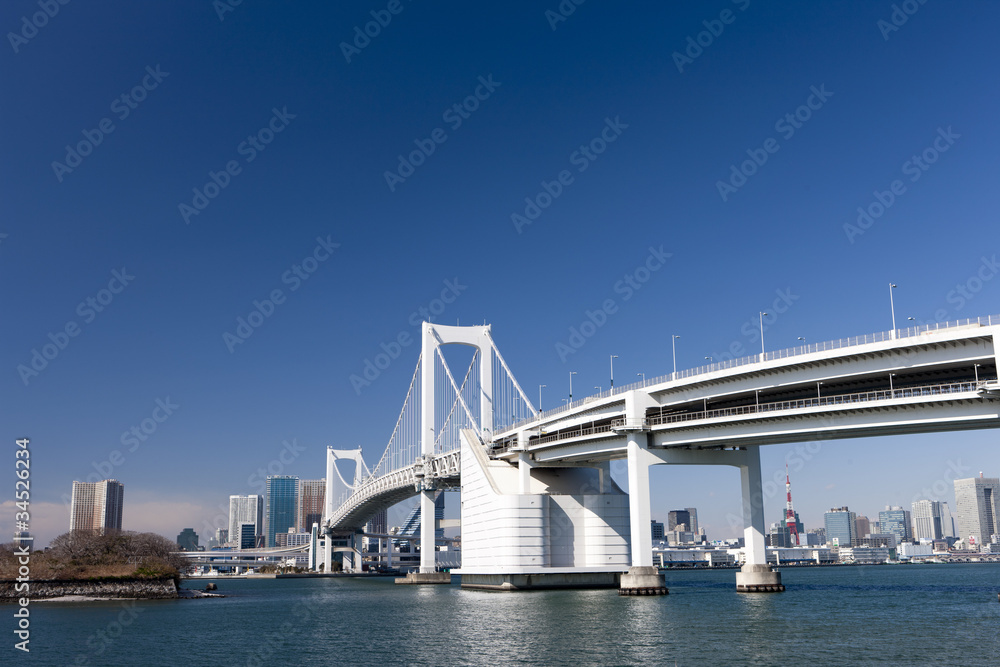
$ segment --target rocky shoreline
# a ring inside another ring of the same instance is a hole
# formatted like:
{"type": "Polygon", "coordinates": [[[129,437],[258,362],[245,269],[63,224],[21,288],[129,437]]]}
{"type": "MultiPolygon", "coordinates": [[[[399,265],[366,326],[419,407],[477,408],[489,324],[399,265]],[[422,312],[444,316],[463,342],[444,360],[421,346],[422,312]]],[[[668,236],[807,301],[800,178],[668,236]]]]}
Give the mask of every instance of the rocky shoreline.
{"type": "Polygon", "coordinates": [[[187,594],[195,591],[179,591],[174,578],[152,579],[126,579],[88,580],[64,580],[28,581],[28,591],[16,590],[17,582],[10,580],[0,581],[0,603],[6,602],[11,603],[25,597],[32,601],[41,600],[89,601],[115,599],[176,599],[180,597],[201,597],[187,594]]]}

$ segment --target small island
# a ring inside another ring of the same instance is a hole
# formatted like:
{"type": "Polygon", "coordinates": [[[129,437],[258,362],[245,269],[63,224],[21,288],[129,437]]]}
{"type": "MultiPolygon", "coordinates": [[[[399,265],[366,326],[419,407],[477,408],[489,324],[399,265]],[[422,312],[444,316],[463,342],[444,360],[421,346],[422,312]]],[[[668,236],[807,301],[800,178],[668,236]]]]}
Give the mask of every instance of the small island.
{"type": "Polygon", "coordinates": [[[0,544],[0,602],[15,602],[25,597],[31,601],[56,598],[113,599],[169,599],[182,597],[179,587],[181,573],[188,565],[185,559],[175,553],[178,545],[158,534],[127,531],[92,532],[76,531],[65,533],[55,538],[46,550],[31,551],[26,557],[24,547],[14,543],[0,544]]]}

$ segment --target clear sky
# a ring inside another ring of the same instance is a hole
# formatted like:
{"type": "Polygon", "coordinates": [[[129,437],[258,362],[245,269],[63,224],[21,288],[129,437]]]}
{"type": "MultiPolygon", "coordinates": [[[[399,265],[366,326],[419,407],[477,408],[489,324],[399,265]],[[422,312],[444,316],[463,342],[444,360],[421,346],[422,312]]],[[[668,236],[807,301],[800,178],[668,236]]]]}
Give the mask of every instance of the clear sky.
{"type": "MultiPolygon", "coordinates": [[[[260,491],[262,471],[322,478],[326,446],[359,447],[374,464],[389,438],[419,353],[411,344],[367,386],[352,381],[387,343],[417,331],[420,313],[445,292],[451,301],[435,319],[443,323],[491,323],[495,341],[532,401],[543,383],[542,408],[565,399],[572,370],[577,397],[608,385],[611,353],[618,384],[671,370],[670,334],[678,334],[678,367],[758,350],[757,311],[783,308],[764,333],[768,349],[891,329],[888,284],[895,281],[896,318],[926,322],[1000,313],[996,201],[999,146],[996,37],[1000,6],[992,2],[767,3],[751,0],[686,3],[507,3],[185,1],[154,3],[3,2],[2,126],[0,428],[9,454],[0,531],[13,531],[14,438],[31,437],[32,528],[42,542],[67,529],[71,481],[113,476],[125,483],[125,528],[175,535],[186,526],[203,533],[230,494],[260,491]],[[566,353],[571,331],[610,298],[617,309],[583,346],[566,353]],[[671,254],[636,290],[626,283],[652,252],[671,254]]],[[[793,469],[794,501],[807,528],[822,525],[822,512],[843,504],[863,515],[938,492],[953,505],[952,477],[1000,474],[996,432],[978,432],[827,442],[793,469]]],[[[740,510],[736,469],[659,467],[654,472],[654,516],[695,505],[711,539],[737,535],[725,517],[740,510]]],[[[765,477],[782,468],[790,446],[763,450],[765,477]]],[[[784,489],[767,499],[768,522],[780,517],[784,489]]]]}

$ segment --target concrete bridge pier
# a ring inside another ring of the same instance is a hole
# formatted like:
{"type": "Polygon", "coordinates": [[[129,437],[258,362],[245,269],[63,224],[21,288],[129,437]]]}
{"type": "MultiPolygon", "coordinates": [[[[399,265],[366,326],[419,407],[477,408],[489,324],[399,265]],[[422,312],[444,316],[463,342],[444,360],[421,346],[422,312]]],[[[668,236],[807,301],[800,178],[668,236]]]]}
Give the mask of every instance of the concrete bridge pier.
{"type": "Polygon", "coordinates": [[[664,595],[668,593],[664,578],[653,564],[652,554],[651,517],[649,479],[649,467],[660,462],[658,458],[650,454],[646,444],[647,436],[645,431],[637,430],[628,433],[627,456],[628,469],[631,557],[631,566],[627,572],[620,577],[619,595],[664,595]]]}
{"type": "Polygon", "coordinates": [[[744,463],[739,466],[741,478],[743,516],[744,521],[745,563],[736,575],[737,592],[783,592],[785,588],[781,581],[781,574],[770,567],[766,560],[766,544],[764,534],[765,525],[759,447],[750,447],[745,450],[744,463]]]}

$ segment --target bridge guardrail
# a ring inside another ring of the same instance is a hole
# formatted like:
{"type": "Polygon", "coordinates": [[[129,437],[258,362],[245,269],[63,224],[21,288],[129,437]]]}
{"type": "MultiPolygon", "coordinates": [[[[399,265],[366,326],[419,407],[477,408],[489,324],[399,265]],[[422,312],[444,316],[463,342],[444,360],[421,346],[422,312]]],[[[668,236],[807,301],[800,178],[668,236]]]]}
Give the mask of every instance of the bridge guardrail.
{"type": "Polygon", "coordinates": [[[963,327],[1000,325],[1000,315],[995,316],[991,316],[928,324],[890,331],[886,331],[783,349],[705,365],[666,374],[606,390],[592,396],[585,397],[576,401],[541,412],[536,416],[521,420],[508,426],[498,427],[495,432],[503,432],[572,410],[596,399],[606,398],[633,390],[644,388],[672,380],[680,379],[765,361],[854,346],[918,336],[933,331],[963,327]]]}

